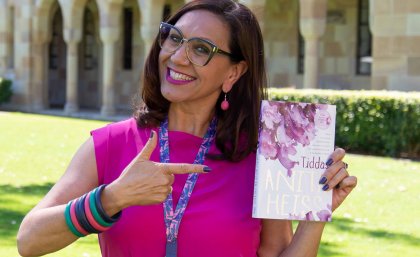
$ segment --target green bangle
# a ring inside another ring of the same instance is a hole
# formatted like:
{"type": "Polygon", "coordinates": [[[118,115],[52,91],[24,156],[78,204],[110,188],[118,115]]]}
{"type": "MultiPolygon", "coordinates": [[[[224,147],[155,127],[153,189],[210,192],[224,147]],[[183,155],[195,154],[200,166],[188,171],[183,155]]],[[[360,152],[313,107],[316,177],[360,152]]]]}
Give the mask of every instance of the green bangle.
{"type": "Polygon", "coordinates": [[[71,203],[74,201],[70,201],[67,205],[64,213],[65,217],[65,220],[68,227],[73,234],[78,237],[83,237],[86,236],[82,234],[76,229],[71,220],[70,213],[70,209],[71,203]]]}
{"type": "Polygon", "coordinates": [[[89,200],[89,205],[93,216],[96,221],[101,225],[107,227],[109,227],[113,225],[113,223],[109,223],[102,219],[97,210],[95,203],[95,196],[97,192],[98,188],[95,188],[90,195],[89,200]]]}

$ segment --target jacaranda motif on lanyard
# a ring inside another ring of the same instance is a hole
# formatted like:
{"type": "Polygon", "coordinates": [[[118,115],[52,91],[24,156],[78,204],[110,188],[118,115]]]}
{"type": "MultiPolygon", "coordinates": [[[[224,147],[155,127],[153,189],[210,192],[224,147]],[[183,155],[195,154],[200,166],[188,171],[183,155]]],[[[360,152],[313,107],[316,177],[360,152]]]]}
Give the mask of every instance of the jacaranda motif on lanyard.
{"type": "MultiPolygon", "coordinates": [[[[167,238],[166,247],[166,257],[177,257],[177,239],[179,226],[184,213],[196,182],[198,178],[197,172],[189,175],[183,189],[174,213],[173,208],[173,202],[172,193],[170,193],[163,204],[164,210],[164,217],[166,228],[166,234],[167,238]]],[[[214,139],[216,131],[217,122],[217,118],[213,118],[208,129],[195,159],[194,164],[203,164],[206,155],[214,139]]],[[[168,129],[168,119],[166,119],[161,125],[159,129],[160,155],[160,163],[169,163],[169,152],[168,129]]]]}

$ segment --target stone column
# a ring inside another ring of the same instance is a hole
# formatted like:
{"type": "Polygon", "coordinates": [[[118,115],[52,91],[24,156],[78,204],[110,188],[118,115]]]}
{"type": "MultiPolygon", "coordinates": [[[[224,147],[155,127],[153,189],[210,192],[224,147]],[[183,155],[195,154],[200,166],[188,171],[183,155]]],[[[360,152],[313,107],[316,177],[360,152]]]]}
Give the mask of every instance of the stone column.
{"type": "Polygon", "coordinates": [[[164,0],[154,0],[156,1],[149,0],[141,1],[143,0],[138,0],[138,2],[142,12],[141,19],[141,35],[144,42],[144,52],[147,56],[150,50],[158,31],[158,28],[162,19],[162,12],[164,5],[164,0]]]}
{"type": "Polygon", "coordinates": [[[78,31],[78,33],[71,33],[76,31],[72,29],[66,29],[64,32],[64,39],[67,45],[67,63],[66,92],[66,101],[64,111],[67,115],[78,111],[79,108],[78,103],[78,45],[81,39],[81,31],[78,31]]]}
{"type": "Polygon", "coordinates": [[[33,44],[32,58],[33,60],[33,69],[32,73],[33,87],[32,109],[35,111],[39,111],[47,107],[46,99],[47,91],[45,86],[46,74],[46,69],[47,49],[48,35],[47,31],[49,26],[49,20],[47,15],[43,12],[42,8],[38,7],[37,11],[36,9],[33,21],[32,26],[34,32],[32,36],[33,44]]]}
{"type": "Polygon", "coordinates": [[[45,42],[41,42],[37,41],[39,42],[34,42],[33,49],[33,88],[32,109],[35,111],[39,111],[45,108],[46,104],[44,101],[44,95],[45,91],[44,87],[45,77],[45,65],[44,58],[45,42]]]}
{"type": "Polygon", "coordinates": [[[63,0],[58,0],[63,14],[64,24],[64,40],[67,45],[67,58],[66,97],[66,101],[64,111],[67,115],[78,111],[79,107],[78,102],[78,46],[82,37],[82,32],[83,10],[87,0],[75,0],[71,1],[63,0]]]}
{"type": "Polygon", "coordinates": [[[115,64],[117,63],[115,53],[115,49],[116,43],[120,37],[121,29],[121,17],[123,2],[118,0],[108,0],[100,3],[100,17],[101,21],[100,34],[101,41],[103,42],[103,77],[102,100],[101,115],[106,116],[110,116],[116,114],[115,99],[115,64]]]}
{"type": "Polygon", "coordinates": [[[79,110],[78,92],[79,66],[79,54],[78,52],[79,44],[82,38],[83,8],[85,5],[87,0],[75,0],[71,1],[65,0],[58,0],[62,11],[64,22],[64,40],[67,45],[67,61],[66,98],[66,103],[64,106],[64,112],[67,114],[71,114],[79,110]]]}
{"type": "MultiPolygon", "coordinates": [[[[140,33],[144,43],[144,61],[141,67],[140,77],[143,78],[144,67],[144,63],[146,60],[152,46],[154,40],[157,35],[159,26],[162,19],[162,13],[165,1],[163,0],[138,0],[138,4],[141,10],[141,20],[140,33]]],[[[143,86],[141,83],[140,88],[140,93],[143,86]]],[[[184,2],[189,2],[188,0],[184,2]]]]}
{"type": "Polygon", "coordinates": [[[14,28],[16,37],[15,38],[15,46],[18,46],[14,54],[15,64],[14,63],[15,79],[13,84],[14,90],[13,101],[20,106],[25,106],[21,109],[28,111],[31,111],[31,105],[34,92],[31,75],[33,66],[32,57],[32,50],[33,45],[32,40],[32,22],[34,10],[33,1],[25,0],[18,1],[15,1],[15,24],[14,28]]]}
{"type": "Polygon", "coordinates": [[[265,17],[264,19],[265,6],[266,0],[242,0],[238,1],[240,2],[247,6],[256,16],[261,29],[262,33],[264,33],[264,27],[265,21],[264,23],[265,17]]]}
{"type": "Polygon", "coordinates": [[[115,62],[116,64],[115,55],[115,45],[116,41],[106,41],[102,39],[104,44],[103,47],[103,82],[102,101],[101,114],[104,116],[110,116],[116,114],[115,101],[115,62]]]}
{"type": "Polygon", "coordinates": [[[300,0],[300,27],[301,33],[305,41],[305,52],[304,75],[304,88],[318,88],[319,78],[319,49],[320,39],[325,32],[326,22],[327,0],[300,0]]]}

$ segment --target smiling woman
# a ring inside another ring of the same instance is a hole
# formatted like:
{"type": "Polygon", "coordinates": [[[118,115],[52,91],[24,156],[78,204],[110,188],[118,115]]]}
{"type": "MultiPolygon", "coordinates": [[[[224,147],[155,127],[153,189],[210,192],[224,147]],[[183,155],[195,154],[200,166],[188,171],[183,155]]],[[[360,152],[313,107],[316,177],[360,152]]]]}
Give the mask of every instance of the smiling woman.
{"type": "Polygon", "coordinates": [[[258,131],[257,126],[259,111],[259,102],[266,97],[266,78],[264,58],[264,47],[260,28],[255,17],[249,9],[244,6],[233,1],[194,1],[186,5],[161,25],[158,40],[154,44],[146,62],[143,95],[145,106],[140,106],[136,115],[139,126],[152,125],[156,126],[164,120],[168,113],[170,102],[179,103],[181,99],[188,97],[196,107],[191,108],[187,105],[183,105],[185,109],[193,109],[199,107],[209,114],[214,113],[219,119],[219,128],[216,137],[216,144],[223,153],[224,157],[230,160],[240,160],[246,156],[255,149],[258,131]],[[211,52],[207,55],[200,54],[200,59],[192,57],[193,46],[197,46],[194,50],[202,52],[211,52]],[[249,137],[249,141],[242,140],[242,144],[239,148],[240,136],[245,130],[249,137]],[[229,105],[229,112],[222,111],[221,105],[225,98],[229,105]],[[183,76],[192,83],[178,81],[183,76]],[[186,87],[174,87],[179,83],[186,87]]]}
{"type": "MultiPolygon", "coordinates": [[[[166,25],[166,29],[170,28],[169,35],[165,40],[165,24],[161,25],[160,37],[161,47],[159,58],[161,90],[163,97],[172,103],[169,113],[170,117],[172,110],[177,111],[179,107],[191,110],[199,106],[202,111],[199,115],[203,117],[211,117],[216,102],[222,91],[226,94],[230,92],[234,84],[247,69],[247,63],[243,60],[234,62],[230,58],[231,54],[220,49],[229,49],[230,34],[229,29],[219,17],[211,12],[203,10],[194,10],[183,15],[174,25],[176,26],[166,25]],[[176,78],[188,77],[188,80],[180,80],[176,78]],[[183,34],[188,35],[189,39],[183,38],[183,34]],[[177,77],[171,77],[172,73],[177,77]],[[194,23],[194,27],[189,25],[194,23]],[[183,88],[178,86],[183,84],[183,88]]],[[[190,131],[193,135],[195,131],[190,131]]]]}
{"type": "MultiPolygon", "coordinates": [[[[23,256],[40,255],[59,250],[81,237],[94,233],[98,233],[102,256],[149,256],[219,257],[294,256],[315,256],[323,228],[323,223],[301,223],[293,236],[290,221],[262,220],[251,218],[260,102],[266,97],[266,82],[262,36],[256,17],[246,6],[231,0],[196,0],[188,3],[161,25],[146,62],[142,93],[144,104],[138,108],[134,118],[112,124],[92,131],[91,136],[79,149],[63,176],[45,197],[23,220],[18,235],[18,249],[23,256]]],[[[342,168],[343,149],[338,149],[332,155],[326,177],[341,184],[340,189],[335,189],[334,208],[338,207],[356,184],[354,176],[339,180],[336,175],[342,168]]]]}

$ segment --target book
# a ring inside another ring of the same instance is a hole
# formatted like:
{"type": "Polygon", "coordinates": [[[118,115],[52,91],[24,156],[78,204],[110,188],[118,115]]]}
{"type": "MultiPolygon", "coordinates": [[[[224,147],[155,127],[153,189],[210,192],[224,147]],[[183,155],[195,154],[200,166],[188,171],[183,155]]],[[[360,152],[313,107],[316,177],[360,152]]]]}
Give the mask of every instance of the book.
{"type": "Polygon", "coordinates": [[[334,149],[336,109],[334,105],[323,104],[270,101],[263,100],[261,105],[259,135],[257,152],[253,207],[253,217],[258,218],[294,220],[321,221],[331,221],[332,207],[332,191],[322,191],[323,185],[319,184],[320,179],[327,167],[326,162],[334,149]]]}

